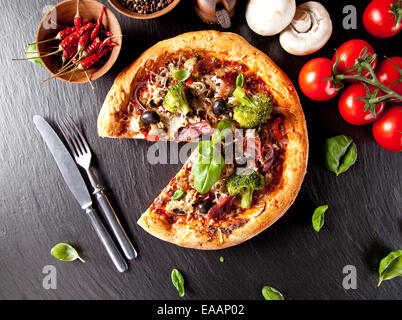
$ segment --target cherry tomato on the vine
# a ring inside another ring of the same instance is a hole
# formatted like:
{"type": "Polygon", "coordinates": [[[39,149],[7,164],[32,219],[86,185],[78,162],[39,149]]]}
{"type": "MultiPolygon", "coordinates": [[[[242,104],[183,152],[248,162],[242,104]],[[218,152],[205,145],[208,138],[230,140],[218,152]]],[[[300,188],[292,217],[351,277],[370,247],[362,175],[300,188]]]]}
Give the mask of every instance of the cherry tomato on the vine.
{"type": "Polygon", "coordinates": [[[372,129],[373,135],[378,144],[384,148],[393,151],[402,151],[402,105],[399,106],[391,107],[373,124],[372,129]]]}
{"type": "MultiPolygon", "coordinates": [[[[344,120],[354,125],[362,125],[373,122],[377,119],[379,119],[379,117],[383,111],[385,106],[385,102],[383,102],[376,104],[375,109],[376,117],[373,116],[370,110],[364,111],[365,103],[362,101],[355,98],[366,97],[366,87],[361,83],[354,83],[344,89],[342,92],[338,102],[338,108],[341,115],[344,120]]],[[[370,92],[373,93],[374,87],[370,86],[370,92]]],[[[378,92],[377,97],[382,94],[378,92]]]]}
{"type": "Polygon", "coordinates": [[[299,78],[298,79],[300,88],[305,95],[311,99],[317,101],[326,101],[334,97],[339,91],[333,86],[333,82],[330,80],[323,80],[332,77],[332,72],[333,62],[326,58],[316,58],[307,62],[302,68],[299,74],[299,78]]]}
{"type": "Polygon", "coordinates": [[[399,32],[402,28],[402,22],[399,22],[396,26],[396,16],[391,10],[391,5],[397,6],[399,0],[374,0],[369,3],[365,10],[363,14],[363,23],[366,30],[372,35],[379,38],[388,38],[393,36],[399,32]]]}
{"type": "MultiPolygon", "coordinates": [[[[357,39],[352,39],[342,44],[336,51],[333,57],[333,61],[336,62],[339,58],[339,63],[337,67],[337,70],[342,73],[348,75],[355,75],[359,72],[356,70],[345,72],[356,64],[356,59],[361,58],[364,52],[365,48],[367,48],[366,53],[366,57],[372,56],[375,52],[371,45],[367,42],[363,40],[357,39]]],[[[374,71],[376,67],[377,63],[377,58],[375,58],[370,64],[374,71]]],[[[366,77],[370,76],[368,70],[362,70],[361,76],[366,77]]],[[[346,81],[351,82],[356,82],[352,79],[346,79],[346,81]]]]}
{"type": "Polygon", "coordinates": [[[375,73],[380,83],[394,91],[400,95],[402,95],[402,82],[397,83],[391,86],[390,85],[399,79],[400,79],[401,75],[397,69],[393,64],[397,66],[402,69],[402,57],[391,57],[391,58],[383,60],[378,66],[375,73]]]}

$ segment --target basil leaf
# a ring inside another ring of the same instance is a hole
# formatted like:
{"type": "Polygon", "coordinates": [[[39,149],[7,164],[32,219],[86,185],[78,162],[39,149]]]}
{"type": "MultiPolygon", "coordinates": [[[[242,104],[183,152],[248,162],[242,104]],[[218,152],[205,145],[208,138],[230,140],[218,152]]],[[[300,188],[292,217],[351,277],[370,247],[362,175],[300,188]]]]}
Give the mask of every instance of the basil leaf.
{"type": "Polygon", "coordinates": [[[60,243],[56,245],[51,249],[51,254],[56,258],[62,261],[73,261],[77,259],[78,259],[84,263],[86,262],[79,256],[79,255],[75,248],[70,245],[66,243],[60,243]]]}
{"type": "Polygon", "coordinates": [[[25,58],[32,62],[33,63],[40,66],[43,66],[39,58],[34,58],[37,57],[38,57],[39,53],[37,51],[37,47],[35,43],[31,44],[30,44],[26,47],[25,54],[25,58]]]}
{"type": "Polygon", "coordinates": [[[230,132],[232,125],[229,120],[221,120],[218,125],[212,136],[211,141],[200,141],[197,148],[198,154],[193,163],[191,173],[194,178],[194,185],[198,192],[203,194],[209,191],[221,176],[222,170],[225,164],[221,153],[215,146],[216,143],[223,141],[230,132]]]}
{"type": "Polygon", "coordinates": [[[184,285],[184,279],[181,273],[177,269],[173,269],[171,275],[172,282],[173,284],[176,288],[178,290],[179,294],[180,297],[184,296],[185,292],[184,285]]]}
{"type": "Polygon", "coordinates": [[[242,74],[238,74],[238,75],[236,79],[236,86],[238,87],[242,87],[244,83],[244,75],[242,74]]]}
{"type": "Polygon", "coordinates": [[[215,145],[215,143],[221,142],[221,141],[225,139],[227,135],[231,132],[232,124],[229,119],[224,119],[219,122],[217,128],[213,133],[212,138],[212,144],[215,145]]]}
{"type": "Polygon", "coordinates": [[[276,289],[272,287],[268,286],[264,286],[262,290],[262,295],[264,296],[265,300],[285,300],[283,295],[276,289]]]}
{"type": "Polygon", "coordinates": [[[184,69],[178,69],[173,72],[173,77],[178,81],[186,81],[190,76],[190,72],[184,69]]]}
{"type": "Polygon", "coordinates": [[[198,192],[203,194],[209,191],[219,178],[220,178],[222,170],[224,166],[224,160],[220,152],[212,145],[212,141],[204,141],[199,141],[198,148],[198,155],[193,164],[191,172],[194,178],[194,185],[198,192]]]}
{"type": "Polygon", "coordinates": [[[399,276],[402,276],[402,250],[398,250],[390,253],[384,258],[381,260],[379,268],[379,281],[377,286],[381,286],[382,281],[392,279],[399,276]]]}
{"type": "Polygon", "coordinates": [[[357,158],[357,149],[353,139],[344,135],[340,135],[327,139],[324,147],[325,165],[327,169],[334,173],[338,176],[339,174],[343,173],[349,169],[355,162],[357,158]]]}
{"type": "Polygon", "coordinates": [[[328,205],[323,205],[316,208],[313,214],[312,219],[313,228],[318,232],[319,232],[322,227],[324,223],[324,214],[328,208],[328,205]]]}
{"type": "Polygon", "coordinates": [[[171,198],[171,199],[176,200],[180,199],[185,193],[184,191],[179,189],[180,190],[176,190],[176,191],[172,197],[171,198]]]}

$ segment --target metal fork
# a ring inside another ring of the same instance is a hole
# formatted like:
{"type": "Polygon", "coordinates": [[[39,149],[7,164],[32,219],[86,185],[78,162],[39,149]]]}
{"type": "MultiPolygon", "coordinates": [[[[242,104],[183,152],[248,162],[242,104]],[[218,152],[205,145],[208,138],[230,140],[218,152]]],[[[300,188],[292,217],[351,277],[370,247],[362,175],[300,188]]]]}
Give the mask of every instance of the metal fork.
{"type": "Polygon", "coordinates": [[[106,219],[121,247],[126,257],[131,260],[137,258],[137,253],[122,226],[117,216],[104,192],[104,188],[100,185],[91,167],[91,162],[92,154],[88,143],[79,129],[72,119],[69,117],[63,120],[58,124],[64,137],[68,144],[77,164],[85,169],[91,184],[94,189],[93,193],[98,201],[106,219]]]}

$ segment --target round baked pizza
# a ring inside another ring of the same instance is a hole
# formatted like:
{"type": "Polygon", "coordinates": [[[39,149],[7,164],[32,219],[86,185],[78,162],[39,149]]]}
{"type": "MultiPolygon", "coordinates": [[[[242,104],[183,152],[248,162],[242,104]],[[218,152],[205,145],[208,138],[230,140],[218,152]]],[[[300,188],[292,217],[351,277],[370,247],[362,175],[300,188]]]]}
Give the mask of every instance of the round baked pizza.
{"type": "Polygon", "coordinates": [[[146,139],[150,141],[166,140],[179,142],[184,141],[197,141],[198,145],[179,172],[162,191],[138,221],[139,225],[154,236],[180,246],[206,250],[219,249],[235,245],[247,240],[269,227],[284,214],[294,201],[301,186],[306,170],[308,154],[308,139],[304,115],[296,90],[284,72],[265,54],[249,44],[246,40],[237,34],[212,31],[199,31],[184,34],[158,43],[146,51],[117,77],[105,101],[98,118],[98,134],[103,137],[146,139]]]}

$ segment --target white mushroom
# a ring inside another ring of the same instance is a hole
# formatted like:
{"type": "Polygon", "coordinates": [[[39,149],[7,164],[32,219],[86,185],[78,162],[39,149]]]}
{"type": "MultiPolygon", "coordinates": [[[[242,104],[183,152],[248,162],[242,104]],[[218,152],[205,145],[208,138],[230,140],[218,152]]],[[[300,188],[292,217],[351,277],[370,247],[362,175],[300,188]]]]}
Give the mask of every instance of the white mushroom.
{"type": "Polygon", "coordinates": [[[295,0],[250,0],[247,5],[246,12],[246,19],[249,26],[255,33],[265,36],[271,36],[279,33],[290,24],[295,14],[296,6],[295,0]]]}
{"type": "Polygon", "coordinates": [[[328,13],[324,6],[317,2],[309,1],[296,7],[296,13],[290,25],[280,33],[280,44],[285,51],[298,56],[307,55],[315,52],[322,48],[329,39],[332,33],[332,23],[328,13]]]}

